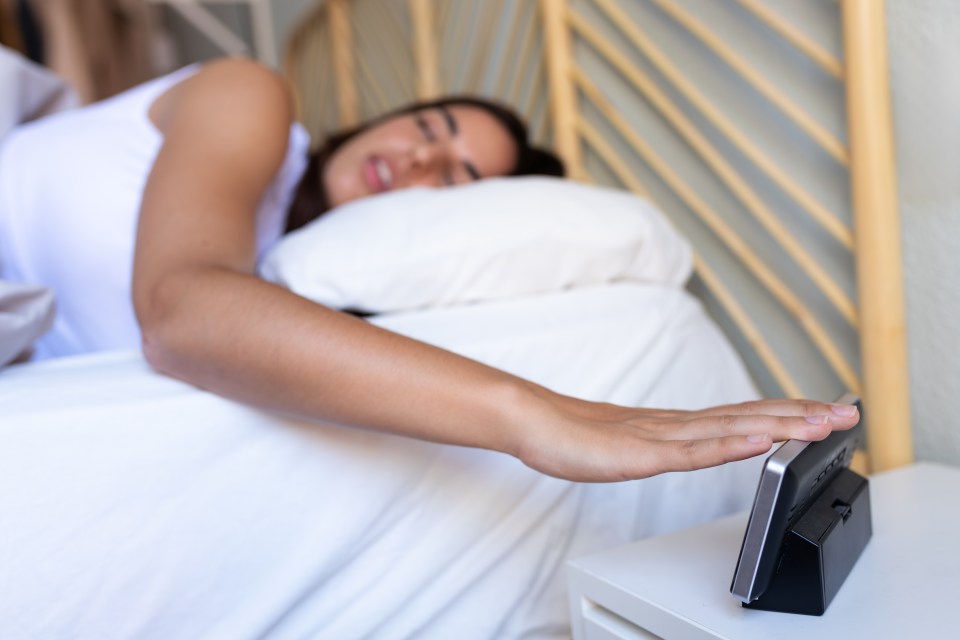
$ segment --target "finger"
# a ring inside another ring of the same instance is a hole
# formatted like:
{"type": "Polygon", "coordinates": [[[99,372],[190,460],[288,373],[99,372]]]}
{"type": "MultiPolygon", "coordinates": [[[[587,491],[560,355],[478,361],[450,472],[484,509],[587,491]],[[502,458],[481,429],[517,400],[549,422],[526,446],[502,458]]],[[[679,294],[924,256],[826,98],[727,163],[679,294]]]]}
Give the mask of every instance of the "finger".
{"type": "Polygon", "coordinates": [[[668,441],[650,444],[656,449],[656,464],[659,468],[655,473],[679,471],[688,471],[721,465],[726,463],[745,459],[768,452],[772,445],[771,437],[766,434],[755,434],[748,437],[742,436],[731,436],[698,440],[668,441]]]}
{"type": "Polygon", "coordinates": [[[821,440],[827,437],[835,427],[832,418],[823,415],[798,417],[792,416],[750,415],[721,415],[717,416],[696,417],[666,425],[660,428],[657,435],[663,440],[686,440],[762,434],[769,434],[775,442],[792,439],[811,441],[821,440]]]}
{"type": "Polygon", "coordinates": [[[828,416],[836,426],[854,426],[859,420],[859,415],[855,406],[850,404],[828,403],[809,400],[780,398],[753,401],[707,408],[696,412],[699,415],[709,416],[732,415],[763,415],[808,417],[817,416],[828,416]]]}

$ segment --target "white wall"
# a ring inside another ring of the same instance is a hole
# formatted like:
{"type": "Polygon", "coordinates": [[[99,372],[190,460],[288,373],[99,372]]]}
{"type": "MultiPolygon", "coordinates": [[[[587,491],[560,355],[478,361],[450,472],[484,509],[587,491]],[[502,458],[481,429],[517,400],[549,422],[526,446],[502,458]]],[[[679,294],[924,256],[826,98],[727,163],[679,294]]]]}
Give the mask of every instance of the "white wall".
{"type": "Polygon", "coordinates": [[[917,458],[960,465],[960,3],[955,0],[887,0],[891,74],[902,222],[913,422],[917,458]]]}

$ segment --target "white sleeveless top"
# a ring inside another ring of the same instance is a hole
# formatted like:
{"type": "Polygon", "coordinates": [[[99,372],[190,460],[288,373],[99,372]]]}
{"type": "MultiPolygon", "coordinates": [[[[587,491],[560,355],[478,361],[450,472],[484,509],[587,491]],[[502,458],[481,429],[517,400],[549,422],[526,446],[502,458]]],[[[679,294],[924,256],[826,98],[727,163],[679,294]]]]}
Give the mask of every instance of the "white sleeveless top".
{"type": "MultiPolygon", "coordinates": [[[[199,70],[195,64],[91,106],[53,115],[15,129],[0,144],[0,279],[46,285],[55,291],[58,312],[53,329],[37,342],[34,359],[113,349],[140,348],[140,334],[133,310],[131,288],[135,235],[143,190],[163,137],[148,118],[148,109],[161,93],[199,70]]],[[[293,124],[285,161],[259,206],[257,222],[257,248],[259,257],[281,237],[290,200],[307,163],[309,136],[301,125],[293,124]]]]}

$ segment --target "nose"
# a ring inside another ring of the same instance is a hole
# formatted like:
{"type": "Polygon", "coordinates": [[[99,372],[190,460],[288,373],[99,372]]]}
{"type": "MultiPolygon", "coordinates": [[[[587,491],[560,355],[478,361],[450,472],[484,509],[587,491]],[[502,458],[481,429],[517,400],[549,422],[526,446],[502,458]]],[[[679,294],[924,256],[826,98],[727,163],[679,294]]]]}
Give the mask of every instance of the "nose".
{"type": "Polygon", "coordinates": [[[410,180],[422,183],[439,180],[440,173],[445,161],[444,151],[440,144],[424,142],[414,146],[411,150],[409,160],[410,180]]]}
{"type": "Polygon", "coordinates": [[[436,164],[440,151],[439,145],[434,143],[424,142],[415,146],[412,150],[412,159],[411,163],[412,167],[420,169],[430,167],[436,164]]]}

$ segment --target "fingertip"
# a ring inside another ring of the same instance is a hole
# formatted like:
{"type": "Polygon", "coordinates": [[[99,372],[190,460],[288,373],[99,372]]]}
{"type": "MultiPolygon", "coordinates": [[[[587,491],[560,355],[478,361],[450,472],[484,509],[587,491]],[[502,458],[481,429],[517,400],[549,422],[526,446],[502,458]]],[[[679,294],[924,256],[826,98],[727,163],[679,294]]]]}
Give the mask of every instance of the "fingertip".
{"type": "Polygon", "coordinates": [[[831,411],[838,416],[846,418],[852,418],[858,413],[856,405],[832,403],[828,405],[831,411]]]}
{"type": "Polygon", "coordinates": [[[771,438],[770,434],[752,434],[745,437],[750,444],[761,444],[766,443],[767,445],[771,444],[771,438]]]}
{"type": "Polygon", "coordinates": [[[844,429],[851,428],[860,424],[861,418],[861,414],[858,411],[851,416],[847,417],[835,417],[830,419],[835,425],[844,429]]]}

